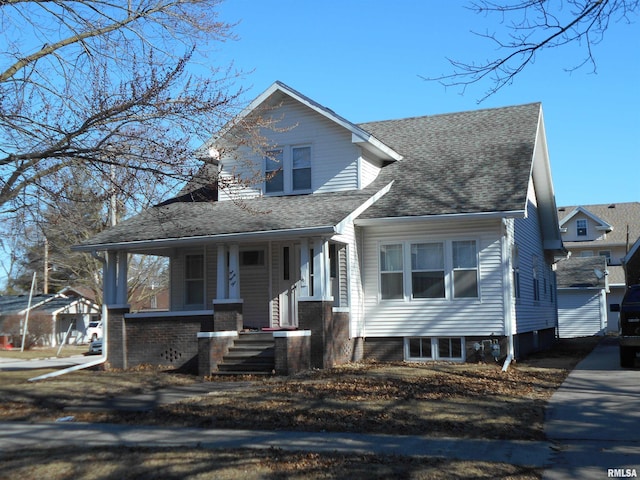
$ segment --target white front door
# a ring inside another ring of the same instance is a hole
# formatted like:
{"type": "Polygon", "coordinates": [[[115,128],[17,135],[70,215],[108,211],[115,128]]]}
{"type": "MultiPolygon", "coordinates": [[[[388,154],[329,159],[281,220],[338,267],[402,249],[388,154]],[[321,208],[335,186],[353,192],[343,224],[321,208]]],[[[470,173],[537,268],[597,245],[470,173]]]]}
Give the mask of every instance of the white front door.
{"type": "Polygon", "coordinates": [[[280,327],[297,327],[298,323],[297,300],[299,290],[300,278],[300,245],[287,244],[282,246],[281,254],[280,275],[280,293],[279,297],[280,313],[280,327]]]}

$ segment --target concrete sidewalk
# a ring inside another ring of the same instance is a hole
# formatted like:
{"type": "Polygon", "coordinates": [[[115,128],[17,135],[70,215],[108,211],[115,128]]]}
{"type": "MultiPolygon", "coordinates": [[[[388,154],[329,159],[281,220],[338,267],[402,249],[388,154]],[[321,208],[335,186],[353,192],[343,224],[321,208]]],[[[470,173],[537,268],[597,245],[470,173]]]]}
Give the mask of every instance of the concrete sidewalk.
{"type": "Polygon", "coordinates": [[[521,441],[492,441],[469,439],[435,438],[424,436],[403,436],[323,432],[325,433],[305,432],[151,427],[108,424],[87,424],[68,422],[33,424],[0,422],[0,449],[5,452],[16,449],[33,448],[40,449],[67,446],[136,446],[170,448],[175,447],[184,447],[218,449],[260,449],[277,448],[288,451],[303,451],[438,457],[465,460],[478,460],[541,467],[549,464],[552,452],[547,442],[521,441]]]}

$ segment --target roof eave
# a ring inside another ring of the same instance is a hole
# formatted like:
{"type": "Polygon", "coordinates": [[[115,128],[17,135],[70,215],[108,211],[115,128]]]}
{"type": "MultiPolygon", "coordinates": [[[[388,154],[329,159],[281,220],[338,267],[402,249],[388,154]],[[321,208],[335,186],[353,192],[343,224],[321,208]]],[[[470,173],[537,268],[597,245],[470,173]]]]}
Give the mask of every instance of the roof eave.
{"type": "Polygon", "coordinates": [[[360,226],[370,226],[394,224],[403,222],[408,223],[413,222],[436,221],[458,220],[479,219],[492,219],[515,218],[524,218],[525,214],[525,210],[515,210],[511,211],[482,212],[468,213],[437,214],[433,215],[405,216],[356,219],[354,223],[360,226]]]}
{"type": "Polygon", "coordinates": [[[206,235],[189,237],[169,238],[106,243],[81,245],[73,246],[71,250],[87,252],[124,250],[127,251],[136,251],[169,248],[187,247],[207,243],[213,243],[248,240],[272,239],[286,237],[303,235],[307,236],[330,235],[337,233],[336,226],[332,225],[322,226],[308,227],[274,230],[228,233],[206,235]]]}

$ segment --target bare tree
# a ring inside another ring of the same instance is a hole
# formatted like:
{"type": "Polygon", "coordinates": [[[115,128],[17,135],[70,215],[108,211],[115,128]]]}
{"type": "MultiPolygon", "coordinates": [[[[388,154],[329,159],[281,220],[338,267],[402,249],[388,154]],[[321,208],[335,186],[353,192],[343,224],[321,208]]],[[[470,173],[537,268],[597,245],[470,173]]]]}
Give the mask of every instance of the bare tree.
{"type": "Polygon", "coordinates": [[[151,181],[170,187],[182,183],[211,159],[194,157],[194,149],[236,114],[242,89],[233,89],[239,74],[227,66],[223,68],[208,56],[215,52],[213,45],[233,38],[230,25],[217,19],[218,0],[156,0],[32,1],[11,0],[0,3],[0,157],[0,207],[6,214],[39,201],[43,195],[55,195],[58,189],[57,174],[81,165],[95,175],[110,178],[107,174],[113,165],[129,173],[133,183],[142,174],[145,182],[151,181]],[[199,75],[194,75],[192,66],[198,66],[199,75]]]}
{"type": "Polygon", "coordinates": [[[504,54],[484,62],[466,62],[448,59],[453,68],[453,73],[429,79],[439,81],[446,86],[461,87],[463,92],[469,85],[488,79],[491,85],[479,101],[481,102],[505,86],[511,84],[519,73],[535,61],[536,56],[549,49],[560,48],[573,44],[582,48],[583,55],[566,68],[573,70],[589,65],[594,73],[598,65],[592,48],[603,40],[606,32],[614,22],[631,24],[640,9],[640,0],[557,0],[553,1],[531,0],[523,0],[496,2],[485,0],[472,1],[470,8],[477,13],[493,18],[497,16],[506,30],[502,35],[488,31],[475,34],[494,43],[504,54]]]}

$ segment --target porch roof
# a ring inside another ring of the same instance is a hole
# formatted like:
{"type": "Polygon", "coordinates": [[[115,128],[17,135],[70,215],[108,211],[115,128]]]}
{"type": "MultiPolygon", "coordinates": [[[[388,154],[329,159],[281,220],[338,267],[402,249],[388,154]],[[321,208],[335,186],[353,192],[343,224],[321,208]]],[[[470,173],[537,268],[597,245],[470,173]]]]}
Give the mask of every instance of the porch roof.
{"type": "Polygon", "coordinates": [[[238,240],[249,238],[300,235],[329,234],[338,233],[338,225],[347,217],[365,206],[381,192],[385,191],[381,182],[375,182],[366,189],[355,191],[289,196],[269,196],[235,201],[205,202],[180,201],[158,205],[113,227],[98,234],[73,249],[86,251],[103,250],[133,250],[192,244],[210,241],[238,240]]]}

